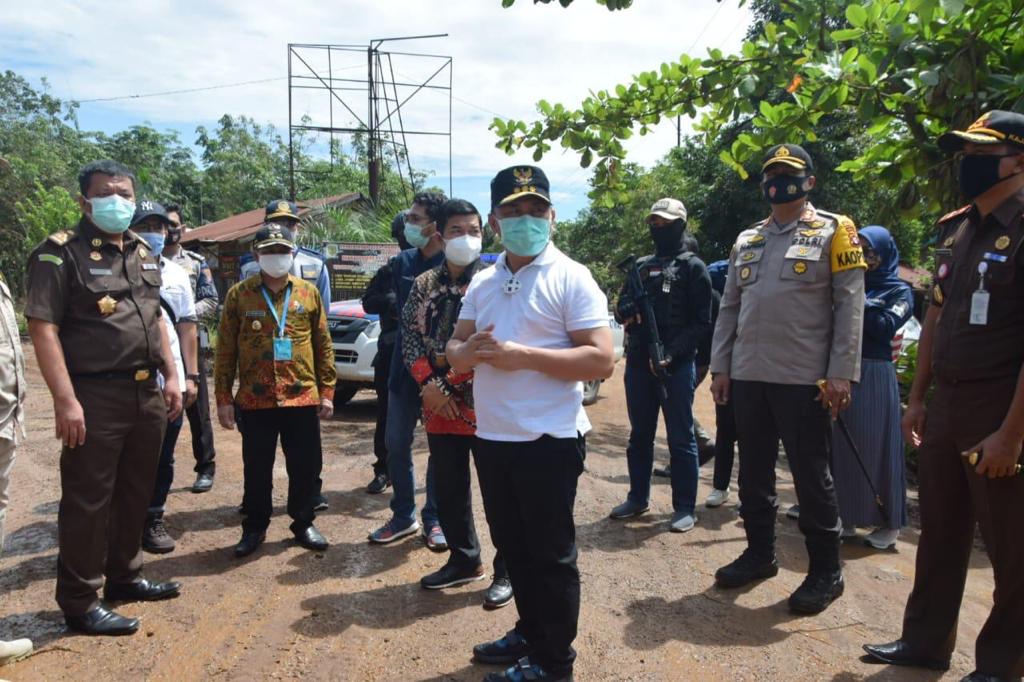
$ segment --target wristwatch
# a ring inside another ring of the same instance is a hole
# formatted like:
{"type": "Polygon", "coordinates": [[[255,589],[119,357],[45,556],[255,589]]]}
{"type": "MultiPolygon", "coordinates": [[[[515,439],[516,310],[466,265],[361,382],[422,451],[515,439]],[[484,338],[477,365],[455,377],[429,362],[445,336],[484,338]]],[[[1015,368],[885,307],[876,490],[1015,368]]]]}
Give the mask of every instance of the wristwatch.
{"type": "Polygon", "coordinates": [[[195,382],[199,382],[201,378],[201,374],[190,374],[186,375],[186,380],[191,380],[195,382]]]}

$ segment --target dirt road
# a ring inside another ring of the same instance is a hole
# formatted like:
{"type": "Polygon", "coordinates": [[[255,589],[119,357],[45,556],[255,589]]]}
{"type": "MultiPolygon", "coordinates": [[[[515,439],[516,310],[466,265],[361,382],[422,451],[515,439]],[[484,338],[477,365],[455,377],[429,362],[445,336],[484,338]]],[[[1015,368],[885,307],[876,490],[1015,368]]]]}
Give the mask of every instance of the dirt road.
{"type": "MultiPolygon", "coordinates": [[[[471,644],[502,635],[515,621],[514,606],[492,613],[480,608],[486,583],[437,593],[420,590],[417,579],[445,561],[413,538],[385,547],[368,545],[365,534],[388,518],[388,496],[368,496],[362,491],[370,476],[373,398],[365,392],[324,427],[325,455],[324,481],[331,507],[316,522],[333,545],[322,555],[303,550],[292,542],[283,510],[286,477],[281,460],[275,470],[275,515],[265,545],[253,556],[236,561],[230,551],[240,534],[237,506],[241,496],[240,442],[236,433],[217,430],[218,474],[212,493],[190,494],[192,460],[187,427],[178,446],[178,470],[166,520],[179,546],[173,554],[147,557],[145,572],[150,578],[182,580],[183,596],[167,603],[124,605],[122,613],[142,618],[143,629],[133,637],[105,639],[68,635],[54,601],[58,456],[48,395],[30,356],[29,437],[15,462],[6,551],[0,561],[0,638],[32,636],[39,651],[31,659],[0,669],[0,677],[16,680],[250,680],[277,679],[354,680],[477,680],[491,668],[470,663],[471,644]]],[[[714,569],[736,557],[744,543],[733,500],[717,511],[700,508],[697,529],[684,535],[666,533],[671,501],[665,479],[655,479],[651,513],[627,523],[609,521],[606,514],[628,491],[624,454],[628,432],[619,365],[617,375],[604,385],[600,402],[588,410],[596,428],[588,439],[587,471],[580,481],[577,508],[583,596],[578,647],[578,680],[935,680],[939,674],[877,667],[860,661],[860,643],[890,640],[898,634],[903,605],[910,588],[917,531],[905,531],[895,553],[875,553],[855,544],[844,547],[847,594],[817,618],[794,617],[786,610],[786,597],[801,581],[806,559],[796,523],[780,518],[779,576],[749,589],[723,593],[712,586],[714,569]]],[[[959,644],[948,679],[956,679],[972,669],[973,641],[991,605],[992,577],[987,558],[975,552],[962,614],[959,644]]],[[[426,458],[425,440],[420,434],[415,445],[420,501],[426,458]]],[[[706,387],[699,388],[698,413],[706,425],[714,422],[706,387]]],[[[492,554],[477,492],[476,509],[487,561],[492,554]]],[[[784,504],[794,501],[787,472],[779,470],[784,504]]],[[[700,501],[710,492],[710,464],[701,471],[700,501]]]]}

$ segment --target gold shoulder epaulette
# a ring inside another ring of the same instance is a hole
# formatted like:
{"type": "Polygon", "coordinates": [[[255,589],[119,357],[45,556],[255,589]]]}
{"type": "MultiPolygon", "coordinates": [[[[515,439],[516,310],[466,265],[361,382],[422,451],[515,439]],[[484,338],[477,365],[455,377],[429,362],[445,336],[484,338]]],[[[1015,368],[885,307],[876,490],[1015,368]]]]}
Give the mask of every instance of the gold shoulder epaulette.
{"type": "Polygon", "coordinates": [[[965,213],[970,210],[972,204],[969,204],[948,213],[940,218],[937,222],[942,223],[961,215],[965,213]]]}
{"type": "Polygon", "coordinates": [[[49,241],[58,245],[59,246],[63,246],[74,237],[76,236],[76,232],[73,230],[61,230],[47,237],[49,241]]]}

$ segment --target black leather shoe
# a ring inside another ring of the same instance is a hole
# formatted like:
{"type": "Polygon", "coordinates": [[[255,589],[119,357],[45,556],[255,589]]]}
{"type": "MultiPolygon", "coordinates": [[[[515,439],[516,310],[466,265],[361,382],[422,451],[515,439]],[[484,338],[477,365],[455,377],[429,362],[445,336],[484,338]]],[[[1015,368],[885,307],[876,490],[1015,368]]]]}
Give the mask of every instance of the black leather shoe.
{"type": "Polygon", "coordinates": [[[327,549],[330,543],[323,536],[312,524],[302,531],[294,533],[295,540],[302,547],[315,551],[323,551],[327,549]]]}
{"type": "Polygon", "coordinates": [[[314,503],[314,511],[323,511],[329,509],[329,504],[326,497],[322,494],[315,496],[314,503]]]}
{"type": "Polygon", "coordinates": [[[512,600],[514,595],[511,583],[508,578],[503,578],[495,577],[485,594],[484,607],[488,609],[496,609],[501,608],[509,604],[512,600]]]}
{"type": "Polygon", "coordinates": [[[505,636],[498,640],[477,645],[473,649],[473,659],[479,662],[489,664],[503,664],[514,663],[529,655],[533,648],[529,644],[515,629],[507,632],[505,636]]]}
{"type": "Polygon", "coordinates": [[[802,614],[816,614],[822,612],[834,601],[843,594],[845,586],[841,571],[818,571],[808,574],[804,581],[790,597],[788,601],[789,607],[792,612],[802,614]]]}
{"type": "Polygon", "coordinates": [[[379,473],[374,476],[372,481],[367,485],[366,492],[369,494],[379,494],[385,491],[391,484],[388,474],[379,473]]]}
{"type": "Polygon", "coordinates": [[[235,557],[240,558],[250,555],[265,541],[265,532],[249,531],[243,531],[242,537],[234,549],[234,553],[235,557]]]}
{"type": "Polygon", "coordinates": [[[716,571],[715,578],[716,584],[722,588],[738,588],[755,581],[773,577],[778,574],[778,564],[774,555],[768,558],[762,558],[747,549],[737,559],[716,571]]]}
{"type": "Polygon", "coordinates": [[[85,634],[101,636],[118,636],[134,634],[138,630],[139,622],[137,618],[126,618],[100,604],[85,614],[78,616],[65,616],[65,621],[69,629],[85,634]]]}
{"type": "Polygon", "coordinates": [[[143,577],[133,582],[118,584],[107,584],[104,589],[104,598],[109,601],[157,601],[177,597],[180,593],[181,585],[178,581],[152,582],[143,577]]]}
{"type": "Polygon", "coordinates": [[[895,665],[919,667],[942,671],[947,671],[950,666],[950,660],[928,657],[912,650],[908,644],[900,639],[896,641],[884,644],[866,644],[862,647],[870,658],[880,662],[895,665]]]}
{"type": "Polygon", "coordinates": [[[197,476],[196,480],[190,489],[194,493],[204,493],[209,491],[212,489],[214,482],[214,478],[213,474],[206,473],[202,473],[197,476]]]}
{"type": "Polygon", "coordinates": [[[1020,682],[1021,678],[1020,676],[1016,676],[1012,677],[979,672],[980,671],[973,671],[962,678],[960,682],[1020,682]]]}
{"type": "Polygon", "coordinates": [[[461,585],[482,580],[485,576],[483,569],[480,565],[469,568],[460,567],[449,562],[436,571],[421,578],[420,584],[423,589],[437,590],[461,585]]]}

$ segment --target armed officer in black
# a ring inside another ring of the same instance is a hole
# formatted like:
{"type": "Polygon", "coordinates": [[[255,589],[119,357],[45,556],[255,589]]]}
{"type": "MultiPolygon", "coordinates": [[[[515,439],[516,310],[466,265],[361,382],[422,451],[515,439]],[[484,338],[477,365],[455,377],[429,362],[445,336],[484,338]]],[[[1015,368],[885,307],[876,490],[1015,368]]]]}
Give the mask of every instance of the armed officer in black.
{"type": "Polygon", "coordinates": [[[659,408],[664,416],[669,447],[673,512],[669,529],[682,533],[693,528],[698,475],[697,443],[694,436],[692,407],[695,387],[695,357],[699,346],[711,331],[711,282],[704,263],[683,244],[688,213],[680,200],[665,198],[655,203],[646,220],[657,252],[636,261],[642,281],[653,308],[658,335],[665,349],[658,369],[649,349],[651,335],[637,301],[624,286],[616,307],[615,318],[627,328],[625,386],[631,430],[627,452],[630,488],[627,500],[610,511],[611,518],[620,519],[638,515],[648,511],[655,438],[659,408]]]}

